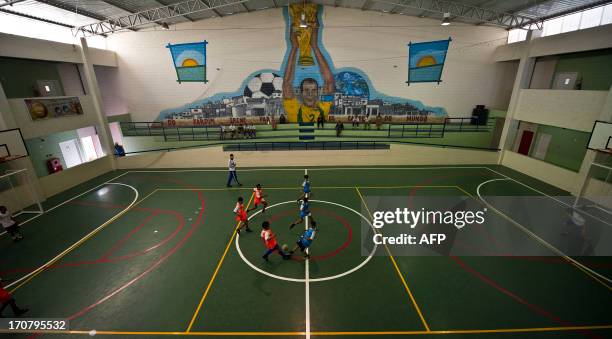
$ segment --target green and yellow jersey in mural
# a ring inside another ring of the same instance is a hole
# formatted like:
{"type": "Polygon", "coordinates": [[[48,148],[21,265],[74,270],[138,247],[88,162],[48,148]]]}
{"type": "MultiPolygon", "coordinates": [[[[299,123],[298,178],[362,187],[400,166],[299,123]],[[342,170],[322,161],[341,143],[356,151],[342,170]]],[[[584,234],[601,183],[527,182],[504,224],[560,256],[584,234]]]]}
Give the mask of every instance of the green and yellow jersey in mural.
{"type": "Polygon", "coordinates": [[[316,107],[311,107],[304,105],[296,98],[289,98],[287,99],[283,99],[283,104],[285,112],[286,113],[288,122],[316,122],[318,117],[322,114],[327,121],[329,113],[333,102],[320,101],[316,103],[316,107]]]}

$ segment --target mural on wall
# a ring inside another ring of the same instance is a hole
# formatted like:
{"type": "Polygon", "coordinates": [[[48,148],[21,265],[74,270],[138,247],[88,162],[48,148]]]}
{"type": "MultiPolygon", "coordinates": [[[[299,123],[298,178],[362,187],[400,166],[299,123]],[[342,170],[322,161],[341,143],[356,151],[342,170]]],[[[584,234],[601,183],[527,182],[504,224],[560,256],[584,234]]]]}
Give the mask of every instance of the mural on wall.
{"type": "Polygon", "coordinates": [[[435,82],[440,83],[442,72],[451,38],[447,40],[433,41],[429,42],[413,43],[412,42],[408,44],[409,49],[408,68],[409,70],[407,83],[409,84],[413,82],[417,83],[422,82],[435,82]]]}
{"type": "Polygon", "coordinates": [[[377,91],[365,73],[357,68],[345,67],[336,69],[330,56],[323,45],[321,35],[324,28],[322,21],[322,7],[316,4],[292,4],[284,9],[286,28],[285,38],[288,47],[280,70],[265,69],[252,73],[235,92],[220,93],[176,108],[163,110],[157,118],[169,125],[213,125],[235,123],[268,123],[271,119],[292,122],[302,121],[306,122],[315,121],[322,115],[326,121],[361,119],[379,115],[383,116],[385,121],[410,122],[441,122],[448,115],[442,107],[428,107],[418,101],[404,98],[388,96],[377,91]]]}
{"type": "Polygon", "coordinates": [[[61,98],[47,98],[25,99],[24,100],[30,114],[30,116],[33,121],[52,118],[77,115],[83,115],[83,110],[78,97],[65,97],[61,98]]]}
{"type": "Polygon", "coordinates": [[[202,42],[178,44],[169,44],[165,47],[169,48],[177,75],[177,82],[208,82],[206,78],[206,51],[207,41],[202,42]]]}

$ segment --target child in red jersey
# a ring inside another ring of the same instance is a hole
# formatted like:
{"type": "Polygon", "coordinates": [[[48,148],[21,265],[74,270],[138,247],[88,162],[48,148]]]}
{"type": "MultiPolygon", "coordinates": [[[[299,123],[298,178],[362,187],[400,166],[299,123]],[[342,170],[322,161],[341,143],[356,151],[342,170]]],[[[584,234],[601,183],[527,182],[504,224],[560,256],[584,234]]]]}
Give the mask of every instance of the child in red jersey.
{"type": "Polygon", "coordinates": [[[246,228],[247,233],[248,232],[252,232],[253,231],[249,228],[248,221],[247,213],[244,208],[243,199],[242,197],[239,197],[237,201],[236,205],[233,211],[234,212],[236,216],[236,220],[238,224],[237,232],[239,235],[242,228],[246,228]]]}
{"type": "Polygon", "coordinates": [[[260,184],[257,184],[255,188],[253,188],[254,193],[254,206],[248,210],[246,211],[249,212],[256,209],[257,209],[259,205],[263,205],[262,213],[265,213],[266,207],[267,209],[268,204],[263,193],[263,191],[260,184]]]}
{"type": "Polygon", "coordinates": [[[285,259],[289,259],[292,257],[288,254],[284,253],[277,243],[275,235],[270,228],[270,224],[267,220],[262,223],[262,228],[261,237],[267,250],[265,254],[261,257],[268,262],[268,256],[275,251],[285,259]]]}
{"type": "Polygon", "coordinates": [[[8,291],[6,291],[0,284],[0,318],[2,318],[2,313],[7,306],[10,306],[13,312],[14,316],[18,317],[19,316],[23,315],[24,313],[28,312],[28,309],[22,309],[17,306],[15,300],[8,291]]]}

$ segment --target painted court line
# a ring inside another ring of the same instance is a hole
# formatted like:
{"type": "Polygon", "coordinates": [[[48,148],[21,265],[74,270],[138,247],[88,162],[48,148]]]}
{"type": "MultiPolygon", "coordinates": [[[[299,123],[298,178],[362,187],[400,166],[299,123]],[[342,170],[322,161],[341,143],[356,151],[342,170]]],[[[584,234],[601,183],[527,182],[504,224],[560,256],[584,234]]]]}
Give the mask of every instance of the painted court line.
{"type": "MultiPolygon", "coordinates": [[[[310,286],[309,275],[309,250],[307,247],[305,251],[307,256],[305,260],[305,324],[306,330],[305,328],[306,333],[305,335],[306,339],[310,339],[311,335],[310,330],[311,332],[310,319],[310,289],[309,284],[310,286]]],[[[305,223],[304,227],[306,232],[308,229],[309,221],[309,217],[307,214],[304,219],[305,223]]],[[[308,176],[308,169],[304,169],[304,174],[308,176]]]]}
{"type": "MultiPolygon", "coordinates": [[[[512,181],[525,187],[539,194],[547,197],[555,201],[560,204],[565,206],[569,208],[575,209],[575,207],[565,202],[543,192],[524,183],[499,172],[487,167],[483,167],[494,173],[501,176],[507,180],[512,181]]],[[[603,220],[585,211],[580,211],[580,213],[587,215],[607,225],[612,226],[612,223],[603,220]]]]}
{"type": "MultiPolygon", "coordinates": [[[[113,178],[112,178],[105,182],[96,186],[77,195],[58,204],[33,217],[28,219],[20,224],[22,226],[46,213],[47,213],[72,201],[94,190],[107,184],[108,184],[116,179],[125,175],[130,172],[125,172],[113,178]]],[[[1,236],[7,233],[5,232],[1,232],[0,235],[1,236]]]]}
{"type": "Polygon", "coordinates": [[[531,231],[496,208],[481,195],[480,190],[483,186],[491,182],[509,180],[507,179],[492,179],[483,182],[477,186],[477,194],[480,200],[486,204],[490,208],[527,234],[554,253],[563,258],[584,272],[590,275],[595,275],[590,277],[592,277],[600,283],[604,285],[607,289],[612,290],[612,288],[598,279],[601,279],[612,284],[612,279],[606,277],[580,263],[574,259],[568,256],[558,249],[541,238],[531,231]]]}
{"type": "MultiPolygon", "coordinates": [[[[195,311],[187,328],[185,332],[187,333],[191,332],[191,328],[192,328],[204,302],[209,292],[222,265],[231,245],[233,240],[236,236],[238,228],[240,225],[240,220],[236,226],[228,243],[222,255],[204,292],[195,311]]],[[[246,208],[247,211],[253,199],[254,195],[252,193],[246,208]]]]}
{"type": "MultiPolygon", "coordinates": [[[[258,267],[252,263],[246,258],[241,249],[239,243],[240,236],[238,235],[235,240],[235,243],[238,254],[245,263],[254,270],[262,274],[276,279],[285,281],[303,283],[306,279],[292,278],[276,275],[266,271],[258,267]]],[[[310,278],[308,282],[321,282],[341,278],[350,274],[360,269],[370,261],[374,255],[378,245],[376,243],[371,253],[358,265],[347,271],[331,276],[316,278],[310,278]]],[[[357,211],[347,206],[333,202],[313,199],[308,201],[313,202],[331,204],[348,210],[356,214],[366,222],[374,229],[370,220],[357,211]]],[[[295,200],[291,200],[274,204],[267,207],[267,210],[271,209],[277,206],[293,203],[295,203],[295,200]]],[[[250,220],[262,212],[259,210],[249,217],[250,220]]]]}
{"type": "MultiPolygon", "coordinates": [[[[422,323],[426,330],[426,334],[431,332],[430,328],[423,315],[421,310],[416,301],[413,294],[410,289],[401,271],[389,249],[385,243],[385,248],[391,261],[411,300],[413,305],[417,312],[422,323]]],[[[369,214],[371,219],[373,219],[372,214],[367,205],[365,200],[358,187],[355,187],[356,192],[364,205],[369,214]]],[[[376,229],[375,232],[380,233],[376,229]]]]}
{"type": "MultiPolygon", "coordinates": [[[[119,185],[128,187],[135,192],[135,196],[132,202],[123,210],[99,226],[49,261],[35,270],[15,281],[5,287],[7,289],[16,285],[18,285],[9,292],[13,293],[43,271],[47,267],[53,264],[86,241],[106,226],[114,221],[124,214],[134,206],[136,206],[139,195],[138,190],[129,185],[121,183],[106,183],[109,185],[119,185]]],[[[139,203],[155,192],[155,190],[138,202],[139,203]]]]}
{"type": "MultiPolygon", "coordinates": [[[[422,331],[344,331],[310,332],[314,336],[351,336],[394,335],[438,335],[461,334],[482,334],[505,333],[524,333],[547,332],[566,332],[590,330],[603,330],[612,329],[612,325],[605,325],[570,326],[552,327],[514,328],[480,329],[445,330],[422,331]]],[[[241,332],[237,331],[199,332],[190,332],[168,331],[164,332],[146,331],[109,331],[99,330],[95,334],[104,335],[136,335],[149,336],[153,335],[168,336],[265,336],[296,336],[305,335],[305,332],[267,332],[247,331],[241,332]]],[[[50,331],[51,330],[26,331],[20,330],[14,331],[0,330],[0,333],[17,333],[64,334],[89,335],[91,330],[50,331]]]]}

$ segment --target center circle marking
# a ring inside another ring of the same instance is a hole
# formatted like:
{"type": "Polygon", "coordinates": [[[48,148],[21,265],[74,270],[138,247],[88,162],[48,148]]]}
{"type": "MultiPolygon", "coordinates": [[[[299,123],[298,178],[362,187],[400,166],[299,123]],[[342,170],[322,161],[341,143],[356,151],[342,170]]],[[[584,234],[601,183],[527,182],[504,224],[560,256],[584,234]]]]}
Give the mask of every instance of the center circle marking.
{"type": "MultiPolygon", "coordinates": [[[[258,267],[246,258],[241,250],[239,242],[240,234],[237,234],[235,241],[235,245],[238,253],[243,261],[251,268],[260,273],[279,280],[294,282],[300,282],[305,283],[306,279],[293,278],[277,275],[266,271],[258,267]]],[[[309,282],[318,282],[331,280],[340,278],[350,274],[360,269],[370,261],[377,249],[377,243],[367,257],[360,263],[356,266],[349,270],[335,275],[322,277],[320,278],[308,279],[309,282]]],[[[364,220],[373,228],[373,226],[369,219],[359,212],[347,206],[333,202],[321,200],[309,200],[312,202],[324,203],[344,208],[356,214],[364,220]]],[[[274,207],[291,203],[295,203],[294,199],[289,201],[282,202],[266,207],[269,209],[274,207]]],[[[262,212],[259,210],[248,218],[250,220],[262,212]]]]}

